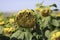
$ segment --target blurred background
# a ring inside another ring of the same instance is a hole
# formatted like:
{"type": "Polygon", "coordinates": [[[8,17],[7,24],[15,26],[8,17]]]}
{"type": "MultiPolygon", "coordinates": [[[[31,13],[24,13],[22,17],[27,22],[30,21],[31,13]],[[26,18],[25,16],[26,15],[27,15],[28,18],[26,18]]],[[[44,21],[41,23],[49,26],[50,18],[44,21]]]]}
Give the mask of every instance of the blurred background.
{"type": "Polygon", "coordinates": [[[26,8],[30,9],[34,9],[36,4],[38,3],[42,3],[40,2],[44,1],[43,5],[46,5],[55,4],[53,3],[57,4],[58,7],[56,8],[60,9],[60,0],[0,0],[0,11],[3,12],[15,12],[22,9],[28,9],[26,8]]]}

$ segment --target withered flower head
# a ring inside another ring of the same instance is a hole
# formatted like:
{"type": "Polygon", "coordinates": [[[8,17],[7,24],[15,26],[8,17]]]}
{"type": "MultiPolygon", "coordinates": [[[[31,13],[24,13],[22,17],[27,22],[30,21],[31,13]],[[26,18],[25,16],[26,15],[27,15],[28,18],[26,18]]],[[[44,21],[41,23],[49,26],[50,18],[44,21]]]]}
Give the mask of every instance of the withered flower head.
{"type": "Polygon", "coordinates": [[[19,11],[16,19],[18,25],[22,27],[26,27],[30,28],[35,26],[36,24],[36,19],[35,14],[32,10],[26,9],[27,10],[23,10],[19,11]]]}

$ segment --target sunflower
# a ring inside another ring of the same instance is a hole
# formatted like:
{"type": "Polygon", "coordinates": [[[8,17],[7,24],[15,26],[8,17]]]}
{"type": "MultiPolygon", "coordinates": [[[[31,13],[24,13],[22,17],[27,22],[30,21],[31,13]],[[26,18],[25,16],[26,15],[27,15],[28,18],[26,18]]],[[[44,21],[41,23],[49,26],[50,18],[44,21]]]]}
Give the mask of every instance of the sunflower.
{"type": "Polygon", "coordinates": [[[9,21],[10,24],[13,24],[14,22],[14,18],[10,18],[9,21]]]}
{"type": "Polygon", "coordinates": [[[4,21],[0,21],[0,25],[2,25],[6,23],[4,21]]]}
{"type": "Polygon", "coordinates": [[[36,22],[36,19],[35,14],[32,10],[26,9],[19,11],[16,19],[17,24],[22,27],[31,27],[35,26],[36,22]]]}
{"type": "Polygon", "coordinates": [[[39,11],[39,13],[41,17],[45,17],[49,16],[51,12],[50,7],[51,6],[49,6],[42,8],[36,7],[35,9],[38,13],[39,11]]]}
{"type": "Polygon", "coordinates": [[[50,15],[50,10],[47,8],[44,8],[40,9],[40,16],[42,17],[46,17],[50,15]]]}
{"type": "Polygon", "coordinates": [[[4,29],[4,34],[9,34],[13,33],[16,29],[17,28],[9,27],[11,28],[7,27],[5,28],[4,29]]]}
{"type": "Polygon", "coordinates": [[[0,14],[0,25],[6,24],[5,23],[4,19],[5,19],[3,16],[3,14],[0,14]]]}
{"type": "Polygon", "coordinates": [[[56,30],[52,32],[49,38],[49,40],[60,40],[60,31],[56,30]]]}

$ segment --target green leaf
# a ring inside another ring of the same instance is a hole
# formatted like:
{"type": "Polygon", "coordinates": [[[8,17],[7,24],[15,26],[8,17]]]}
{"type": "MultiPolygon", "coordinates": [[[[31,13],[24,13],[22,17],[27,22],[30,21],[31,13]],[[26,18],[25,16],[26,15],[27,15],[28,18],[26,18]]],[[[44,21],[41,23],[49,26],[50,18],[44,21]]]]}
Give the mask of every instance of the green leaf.
{"type": "Polygon", "coordinates": [[[45,31],[45,36],[48,38],[50,34],[50,31],[48,30],[45,31]]]}
{"type": "Polygon", "coordinates": [[[48,26],[51,19],[49,15],[48,17],[43,18],[41,24],[41,28],[43,29],[47,27],[48,26]]]}
{"type": "Polygon", "coordinates": [[[22,33],[18,36],[18,39],[22,39],[23,40],[24,38],[24,32],[20,32],[22,33]]]}
{"type": "Polygon", "coordinates": [[[59,11],[59,9],[54,9],[54,11],[59,11]]]}
{"type": "Polygon", "coordinates": [[[5,27],[1,26],[0,27],[0,34],[4,33],[3,32],[3,28],[5,27]]]}
{"type": "Polygon", "coordinates": [[[4,13],[0,12],[0,16],[4,15],[2,14],[4,13]]]}
{"type": "Polygon", "coordinates": [[[16,31],[16,32],[12,34],[10,38],[18,38],[19,36],[22,32],[19,30],[16,31]]]}
{"type": "Polygon", "coordinates": [[[58,20],[53,19],[52,21],[52,25],[53,25],[57,27],[59,27],[60,24],[59,24],[58,20]]]}
{"type": "Polygon", "coordinates": [[[24,33],[25,35],[25,40],[31,40],[32,38],[32,34],[30,32],[26,32],[24,33]]]}
{"type": "Polygon", "coordinates": [[[49,5],[52,7],[56,7],[57,9],[57,5],[55,4],[49,5]]]}

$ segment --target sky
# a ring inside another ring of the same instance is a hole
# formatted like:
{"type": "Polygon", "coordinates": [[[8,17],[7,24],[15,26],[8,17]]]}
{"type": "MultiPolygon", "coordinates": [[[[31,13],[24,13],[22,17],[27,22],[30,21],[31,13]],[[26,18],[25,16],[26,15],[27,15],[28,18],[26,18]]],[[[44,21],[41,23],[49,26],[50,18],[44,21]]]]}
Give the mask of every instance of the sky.
{"type": "Polygon", "coordinates": [[[16,11],[24,9],[34,9],[37,2],[38,3],[42,3],[40,2],[44,1],[43,5],[47,5],[54,4],[54,3],[57,4],[58,7],[56,8],[60,9],[60,0],[0,0],[0,11],[4,11],[2,12],[9,11],[16,11]]]}

